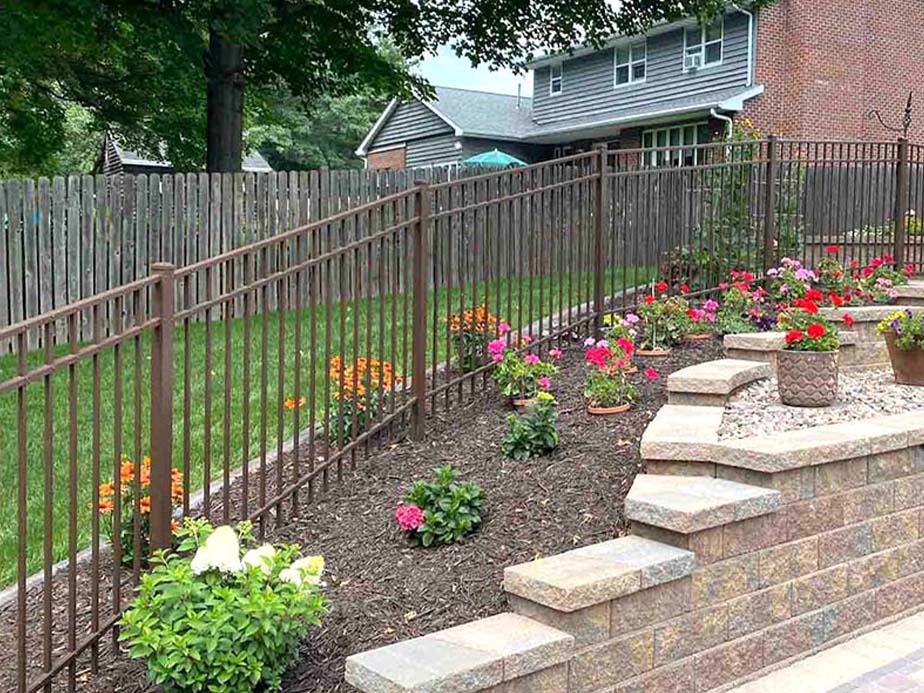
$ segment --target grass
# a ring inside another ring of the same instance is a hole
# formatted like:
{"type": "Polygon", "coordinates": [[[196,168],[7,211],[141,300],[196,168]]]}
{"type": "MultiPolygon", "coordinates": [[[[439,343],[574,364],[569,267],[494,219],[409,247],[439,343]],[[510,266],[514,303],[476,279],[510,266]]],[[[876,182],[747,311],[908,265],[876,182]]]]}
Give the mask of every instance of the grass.
{"type": "MultiPolygon", "coordinates": [[[[318,386],[313,408],[320,415],[324,411],[323,386],[329,357],[342,353],[347,359],[368,354],[392,360],[398,373],[410,369],[411,304],[402,296],[353,301],[341,312],[337,303],[328,312],[325,307],[254,316],[248,340],[243,319],[192,325],[175,332],[174,466],[183,465],[185,379],[190,379],[188,432],[191,489],[199,489],[206,477],[220,477],[225,463],[232,470],[259,453],[265,429],[266,450],[274,450],[278,439],[289,439],[295,428],[295,412],[285,411],[281,431],[276,419],[284,399],[295,395],[296,370],[300,376],[300,393],[307,397],[312,370],[318,386]],[[247,346],[252,356],[249,377],[245,377],[242,354],[247,346]],[[391,317],[394,310],[396,353],[391,352],[391,317]],[[325,326],[331,324],[331,348],[325,353],[325,326]],[[266,344],[266,385],[261,382],[264,339],[266,344]],[[244,427],[245,388],[249,402],[250,422],[244,427]],[[301,322],[301,345],[295,345],[296,321],[301,322]],[[309,340],[312,320],[318,333],[314,347],[309,340]],[[211,382],[211,404],[206,407],[206,380],[211,382]],[[186,344],[189,348],[190,373],[185,370],[186,344]],[[295,366],[297,348],[301,349],[300,369],[295,366]],[[385,314],[385,333],[380,322],[380,310],[385,314]],[[229,355],[231,368],[226,371],[225,354],[229,355]]],[[[28,574],[42,569],[46,507],[53,537],[51,557],[55,562],[68,556],[68,529],[72,513],[77,524],[77,549],[90,545],[94,470],[94,369],[99,371],[99,475],[102,482],[111,480],[115,456],[123,454],[134,459],[149,453],[149,340],[145,335],[119,348],[120,368],[117,372],[114,349],[51,376],[48,394],[50,436],[46,436],[46,384],[40,381],[26,388],[26,546],[28,574]],[[115,389],[119,381],[123,390],[121,444],[116,450],[115,389]],[[76,486],[71,490],[70,434],[75,437],[76,486]],[[71,387],[76,401],[74,430],[69,427],[71,387]],[[46,452],[53,462],[46,471],[46,452]]],[[[589,274],[534,277],[532,283],[501,280],[466,288],[465,304],[470,307],[474,288],[481,302],[488,290],[491,311],[513,323],[524,326],[565,306],[588,300],[589,274]],[[509,295],[514,315],[505,315],[509,295]]],[[[15,391],[0,397],[0,587],[16,580],[18,541],[17,508],[18,470],[17,397],[15,391]]],[[[428,319],[432,320],[435,300],[437,315],[437,361],[447,360],[443,319],[459,310],[460,292],[443,289],[429,294],[428,319]]],[[[608,271],[604,287],[609,291],[621,291],[624,279],[629,285],[647,281],[654,273],[650,268],[608,271]]],[[[16,356],[0,357],[0,380],[8,378],[16,370],[16,356]]],[[[44,354],[35,351],[26,357],[30,368],[41,363],[44,354]]],[[[300,429],[308,426],[308,406],[300,409],[300,429]]],[[[429,344],[428,367],[433,361],[433,344],[429,344]]],[[[428,330],[428,343],[432,341],[432,324],[428,330]]]]}

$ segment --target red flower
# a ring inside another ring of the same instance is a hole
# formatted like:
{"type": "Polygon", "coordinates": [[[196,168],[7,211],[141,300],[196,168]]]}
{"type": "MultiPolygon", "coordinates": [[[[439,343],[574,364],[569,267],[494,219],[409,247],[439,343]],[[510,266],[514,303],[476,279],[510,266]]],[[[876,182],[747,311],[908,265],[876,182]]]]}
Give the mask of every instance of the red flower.
{"type": "MultiPolygon", "coordinates": [[[[690,291],[690,287],[686,284],[682,284],[680,287],[680,291],[683,293],[687,293],[690,291]]],[[[911,265],[907,266],[910,267],[910,266],[911,265]]]]}
{"type": "Polygon", "coordinates": [[[723,291],[727,289],[729,286],[728,282],[721,282],[718,284],[718,288],[723,291]]]}
{"type": "Polygon", "coordinates": [[[809,289],[806,293],[805,298],[810,301],[816,302],[824,300],[824,296],[822,292],[816,289],[809,289]]]}
{"type": "Polygon", "coordinates": [[[655,286],[656,290],[660,293],[666,292],[669,288],[667,283],[665,281],[661,281],[655,286]]]}
{"type": "Polygon", "coordinates": [[[644,301],[645,299],[645,303],[649,304],[653,304],[655,302],[655,298],[651,295],[646,295],[644,301]]]}
{"type": "Polygon", "coordinates": [[[844,302],[843,298],[836,294],[832,293],[829,297],[830,302],[833,306],[838,307],[842,306],[844,302]]]}
{"type": "Polygon", "coordinates": [[[829,253],[830,254],[836,254],[838,253],[840,249],[838,245],[829,245],[825,247],[825,252],[829,253]]]}
{"type": "Polygon", "coordinates": [[[843,319],[844,323],[849,327],[854,327],[852,326],[856,323],[853,317],[849,314],[844,314],[843,319]]]}
{"type": "Polygon", "coordinates": [[[585,360],[599,368],[605,368],[607,364],[607,360],[614,354],[611,350],[605,347],[596,347],[588,350],[585,354],[585,360]]]}
{"type": "Polygon", "coordinates": [[[813,323],[808,326],[807,333],[810,339],[820,339],[826,335],[827,331],[824,325],[820,323],[813,323]]]}
{"type": "Polygon", "coordinates": [[[873,267],[869,266],[868,266],[863,269],[863,273],[864,277],[871,277],[874,272],[874,271],[873,267]]]}
{"type": "Polygon", "coordinates": [[[792,343],[801,341],[805,335],[800,331],[794,330],[787,333],[785,337],[786,344],[792,344],[792,343]]]}
{"type": "Polygon", "coordinates": [[[645,377],[652,381],[657,380],[659,376],[658,372],[654,368],[648,367],[644,372],[645,377]]]}
{"type": "Polygon", "coordinates": [[[814,314],[818,313],[818,306],[814,301],[806,299],[796,299],[793,303],[794,307],[800,308],[804,310],[810,314],[814,314]]]}

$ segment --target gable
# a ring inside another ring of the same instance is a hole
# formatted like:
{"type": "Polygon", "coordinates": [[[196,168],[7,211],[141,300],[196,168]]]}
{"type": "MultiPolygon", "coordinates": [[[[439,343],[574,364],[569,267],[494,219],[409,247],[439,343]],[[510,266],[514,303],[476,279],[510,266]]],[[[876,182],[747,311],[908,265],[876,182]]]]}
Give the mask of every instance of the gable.
{"type": "Polygon", "coordinates": [[[419,101],[412,101],[397,105],[370,144],[368,148],[373,149],[401,143],[411,140],[430,137],[438,135],[454,134],[454,130],[428,107],[419,101]]]}

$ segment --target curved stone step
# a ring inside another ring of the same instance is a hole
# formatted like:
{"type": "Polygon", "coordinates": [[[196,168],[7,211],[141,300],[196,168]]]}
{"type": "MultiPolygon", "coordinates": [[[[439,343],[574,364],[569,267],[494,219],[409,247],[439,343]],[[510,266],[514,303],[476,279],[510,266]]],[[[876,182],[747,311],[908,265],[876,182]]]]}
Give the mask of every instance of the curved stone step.
{"type": "Polygon", "coordinates": [[[669,375],[667,382],[669,404],[705,406],[724,406],[729,396],[736,390],[752,382],[772,376],[770,364],[748,360],[730,359],[721,359],[687,367],[669,375]]]}
{"type": "Polygon", "coordinates": [[[680,533],[687,534],[775,512],[779,509],[780,493],[774,490],[705,476],[669,476],[640,474],[636,478],[626,498],[625,505],[626,517],[631,521],[680,533]]]}

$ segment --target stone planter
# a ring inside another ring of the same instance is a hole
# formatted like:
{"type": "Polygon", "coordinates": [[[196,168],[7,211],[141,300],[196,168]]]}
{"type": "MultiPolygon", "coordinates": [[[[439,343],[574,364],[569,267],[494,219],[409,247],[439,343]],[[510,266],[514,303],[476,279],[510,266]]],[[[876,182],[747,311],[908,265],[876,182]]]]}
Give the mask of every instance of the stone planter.
{"type": "Polygon", "coordinates": [[[668,357],[671,353],[671,348],[660,348],[658,349],[639,349],[635,352],[637,356],[646,357],[668,357]]]}
{"type": "Polygon", "coordinates": [[[814,352],[783,350],[778,353],[778,389],[782,402],[787,405],[805,407],[818,407],[829,406],[837,399],[838,385],[838,352],[814,352]]]}
{"type": "Polygon", "coordinates": [[[896,344],[896,336],[894,332],[886,332],[884,335],[896,383],[907,385],[924,386],[924,349],[917,348],[908,350],[899,348],[896,344]]]}
{"type": "Polygon", "coordinates": [[[610,407],[603,407],[588,405],[587,410],[589,414],[597,416],[606,416],[624,413],[630,410],[631,405],[628,403],[622,405],[610,407]]]}

